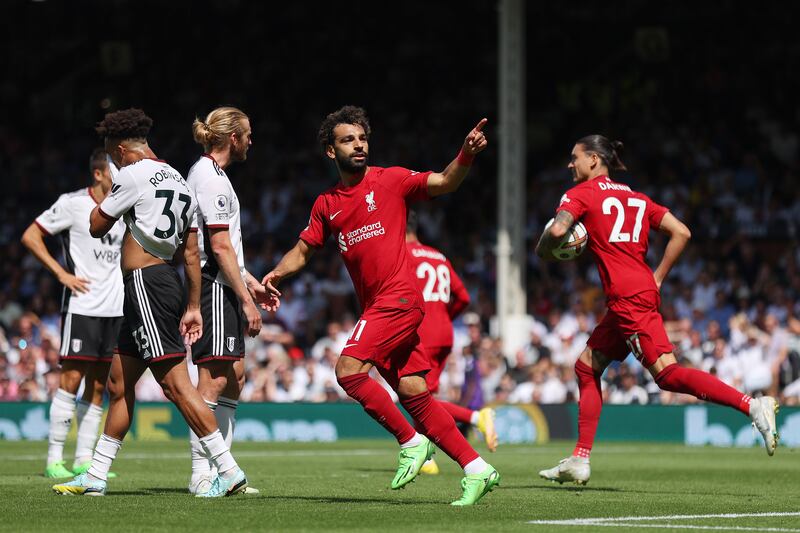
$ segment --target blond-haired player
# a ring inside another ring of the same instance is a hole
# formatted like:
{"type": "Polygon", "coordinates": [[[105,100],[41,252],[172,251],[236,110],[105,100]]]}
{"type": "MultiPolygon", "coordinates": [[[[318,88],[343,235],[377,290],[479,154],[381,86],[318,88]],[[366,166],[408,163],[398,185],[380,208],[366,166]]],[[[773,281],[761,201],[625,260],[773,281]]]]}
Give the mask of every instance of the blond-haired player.
{"type": "MultiPolygon", "coordinates": [[[[192,346],[192,360],[198,367],[198,391],[214,414],[226,443],[230,447],[232,443],[236,409],[244,380],[244,332],[253,337],[261,330],[261,315],[253,300],[258,294],[265,294],[265,288],[245,270],[240,219],[240,202],[225,171],[231,163],[245,160],[251,143],[251,128],[249,119],[245,113],[235,107],[220,107],[210,112],[204,120],[196,119],[193,124],[194,140],[206,150],[189,171],[187,183],[198,201],[197,224],[190,239],[198,239],[202,271],[201,294],[201,309],[205,326],[202,337],[192,346]]],[[[192,475],[188,486],[191,493],[203,492],[215,476],[213,465],[209,462],[197,436],[191,432],[192,475]]],[[[250,487],[246,492],[258,492],[250,487]]]]}

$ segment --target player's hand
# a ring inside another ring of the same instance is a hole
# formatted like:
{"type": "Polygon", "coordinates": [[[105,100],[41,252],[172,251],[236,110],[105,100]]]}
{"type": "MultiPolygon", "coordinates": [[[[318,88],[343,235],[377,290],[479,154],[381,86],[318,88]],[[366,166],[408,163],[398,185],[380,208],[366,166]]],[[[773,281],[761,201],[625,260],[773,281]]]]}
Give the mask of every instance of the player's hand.
{"type": "Polygon", "coordinates": [[[202,314],[199,308],[187,308],[181,319],[179,329],[181,335],[183,336],[184,342],[189,347],[202,337],[202,329],[203,323],[202,314]]]}
{"type": "Polygon", "coordinates": [[[73,292],[78,293],[86,293],[89,289],[90,281],[86,279],[78,277],[67,272],[64,272],[58,279],[59,282],[73,292]]]}
{"type": "Polygon", "coordinates": [[[488,120],[487,118],[482,118],[476,126],[470,131],[465,140],[462,150],[467,154],[474,155],[484,150],[488,144],[486,137],[482,130],[488,120]]]}
{"type": "Polygon", "coordinates": [[[660,280],[654,273],[654,280],[658,290],[660,291],[662,284],[663,280],[660,280]]]}
{"type": "Polygon", "coordinates": [[[281,279],[280,275],[274,271],[270,271],[262,280],[262,285],[264,286],[267,293],[267,302],[261,306],[268,311],[273,312],[277,311],[280,305],[280,299],[281,294],[277,287],[281,279]]]}
{"type": "Polygon", "coordinates": [[[255,337],[260,333],[262,326],[262,318],[259,310],[252,301],[246,301],[242,306],[245,317],[247,321],[245,332],[249,337],[255,337]]]}

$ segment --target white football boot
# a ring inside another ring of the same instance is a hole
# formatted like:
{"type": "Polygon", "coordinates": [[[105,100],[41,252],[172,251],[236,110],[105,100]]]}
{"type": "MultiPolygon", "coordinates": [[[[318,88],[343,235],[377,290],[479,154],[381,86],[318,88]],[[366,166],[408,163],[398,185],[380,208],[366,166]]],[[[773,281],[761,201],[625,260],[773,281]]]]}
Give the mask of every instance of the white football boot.
{"type": "Polygon", "coordinates": [[[208,491],[211,487],[213,480],[212,473],[205,474],[193,475],[191,479],[188,487],[189,493],[193,494],[204,493],[208,491]]]}
{"type": "Polygon", "coordinates": [[[753,425],[763,436],[767,453],[770,457],[774,454],[777,446],[779,437],[776,422],[776,415],[779,410],[779,406],[775,398],[768,396],[757,398],[752,398],[750,402],[750,416],[753,425]]]}
{"type": "Polygon", "coordinates": [[[572,456],[561,460],[558,465],[550,469],[540,471],[539,476],[545,479],[563,484],[565,482],[573,482],[578,485],[585,485],[589,480],[591,472],[590,464],[588,458],[572,456]]]}

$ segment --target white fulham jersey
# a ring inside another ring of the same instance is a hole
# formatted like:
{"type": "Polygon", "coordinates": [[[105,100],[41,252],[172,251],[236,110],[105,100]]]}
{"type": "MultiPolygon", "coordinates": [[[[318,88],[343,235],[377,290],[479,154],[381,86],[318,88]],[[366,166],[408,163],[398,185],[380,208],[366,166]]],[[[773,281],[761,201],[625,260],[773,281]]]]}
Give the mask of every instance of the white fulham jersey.
{"type": "Polygon", "coordinates": [[[89,187],[74,192],[61,195],[54,204],[34,221],[46,234],[61,236],[65,262],[67,271],[78,277],[89,280],[88,293],[73,293],[64,286],[62,305],[62,312],[94,317],[122,317],[124,296],[122,274],[120,268],[120,255],[125,227],[123,223],[118,221],[106,235],[98,240],[89,234],[89,221],[91,212],[97,204],[89,187]]]}
{"type": "Polygon", "coordinates": [[[208,229],[228,229],[232,246],[235,251],[240,272],[243,278],[245,271],[240,216],[240,205],[236,194],[225,172],[210,155],[204,154],[190,169],[187,179],[187,183],[194,193],[198,203],[197,223],[202,272],[221,284],[232,286],[220,270],[210,247],[208,229]]]}
{"type": "Polygon", "coordinates": [[[100,206],[100,214],[110,219],[118,219],[124,216],[124,221],[135,240],[149,253],[166,261],[172,260],[195,216],[196,202],[183,177],[164,161],[146,158],[120,169],[114,180],[111,191],[100,206]]]}

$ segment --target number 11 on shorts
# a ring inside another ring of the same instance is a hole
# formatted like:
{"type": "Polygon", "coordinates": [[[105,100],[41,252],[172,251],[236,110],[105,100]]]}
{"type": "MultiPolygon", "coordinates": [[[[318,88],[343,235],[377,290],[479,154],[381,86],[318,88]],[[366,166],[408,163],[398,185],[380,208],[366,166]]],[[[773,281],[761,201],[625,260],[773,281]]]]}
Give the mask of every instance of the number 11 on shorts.
{"type": "Polygon", "coordinates": [[[350,339],[355,341],[359,341],[368,320],[359,320],[356,324],[351,335],[350,339]]]}

